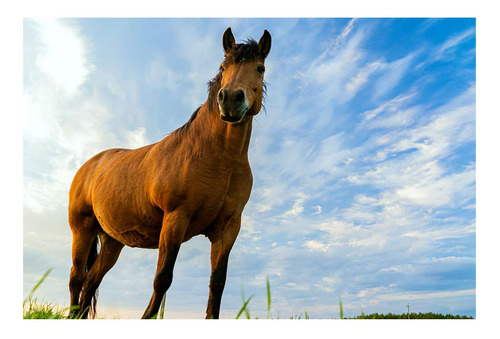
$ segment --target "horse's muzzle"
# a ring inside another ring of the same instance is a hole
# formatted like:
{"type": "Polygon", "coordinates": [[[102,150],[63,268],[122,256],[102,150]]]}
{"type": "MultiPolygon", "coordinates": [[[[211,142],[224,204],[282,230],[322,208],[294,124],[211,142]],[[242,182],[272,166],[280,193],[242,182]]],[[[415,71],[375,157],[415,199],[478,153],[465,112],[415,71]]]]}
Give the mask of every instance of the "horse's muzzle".
{"type": "Polygon", "coordinates": [[[243,118],[245,114],[248,109],[248,105],[244,91],[240,89],[232,91],[231,91],[224,88],[220,89],[218,94],[217,101],[218,102],[221,119],[226,122],[232,123],[236,123],[240,122],[243,118]]]}

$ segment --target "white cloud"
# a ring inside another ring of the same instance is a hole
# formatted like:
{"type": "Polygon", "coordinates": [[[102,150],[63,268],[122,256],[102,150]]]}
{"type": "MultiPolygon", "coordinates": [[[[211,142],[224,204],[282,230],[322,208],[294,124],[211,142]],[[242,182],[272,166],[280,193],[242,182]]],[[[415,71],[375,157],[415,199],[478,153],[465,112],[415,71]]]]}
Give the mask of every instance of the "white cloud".
{"type": "Polygon", "coordinates": [[[423,241],[427,241],[460,238],[467,237],[475,233],[476,223],[463,226],[461,225],[449,227],[442,227],[437,229],[433,229],[429,227],[424,231],[412,231],[405,233],[401,234],[401,238],[407,238],[422,239],[423,241]]]}
{"type": "Polygon", "coordinates": [[[30,64],[24,71],[32,76],[25,79],[23,98],[25,161],[30,163],[38,159],[37,168],[29,167],[30,171],[24,178],[24,201],[26,206],[40,212],[44,209],[57,209],[67,207],[67,193],[73,177],[79,167],[92,156],[105,149],[115,147],[140,147],[149,143],[144,126],[130,130],[114,122],[125,120],[114,115],[101,100],[96,88],[90,94],[79,89],[86,82],[93,66],[88,64],[88,60],[91,47],[79,33],[78,28],[72,21],[50,20],[37,20],[26,25],[27,34],[35,39],[32,44],[40,47],[32,49],[34,55],[28,55],[27,59],[35,59],[37,64],[30,64]]]}
{"type": "Polygon", "coordinates": [[[180,74],[179,74],[170,68],[168,66],[163,59],[156,59],[151,62],[149,70],[146,74],[145,77],[146,84],[151,87],[157,89],[170,90],[174,90],[178,86],[178,82],[184,77],[180,74]]]}
{"type": "Polygon", "coordinates": [[[369,289],[364,289],[358,292],[357,297],[362,298],[366,297],[368,295],[372,296],[378,294],[383,291],[386,291],[390,288],[386,286],[377,286],[379,287],[367,288],[369,289]]]}
{"type": "Polygon", "coordinates": [[[251,238],[254,240],[256,240],[260,239],[260,231],[256,230],[255,223],[255,221],[249,216],[245,213],[242,215],[241,228],[241,229],[239,237],[242,238],[251,238]]]}
{"type": "MultiPolygon", "coordinates": [[[[446,169],[440,164],[441,160],[452,155],[453,150],[475,140],[475,86],[471,87],[448,103],[434,110],[430,120],[423,123],[414,122],[415,127],[398,130],[393,129],[369,142],[375,157],[364,159],[372,165],[362,174],[354,173],[347,177],[348,182],[359,184],[367,184],[387,189],[391,188],[398,191],[400,196],[416,202],[422,202],[427,199],[428,203],[443,204],[454,196],[458,197],[460,191],[471,193],[466,188],[474,182],[474,172],[466,168],[461,172],[445,178],[446,169]],[[457,189],[451,189],[453,180],[456,180],[457,189]],[[434,187],[446,190],[439,195],[434,187]],[[412,151],[399,157],[398,155],[402,152],[412,151]]],[[[366,127],[371,128],[372,124],[388,110],[389,116],[398,116],[402,105],[410,96],[398,97],[380,106],[376,110],[364,112],[366,127]]],[[[401,110],[416,112],[421,109],[417,107],[412,107],[401,110]]],[[[378,126],[387,125],[387,120],[382,119],[378,126]]]]}
{"type": "Polygon", "coordinates": [[[374,90],[373,94],[372,99],[377,99],[389,93],[392,89],[398,85],[406,74],[410,66],[415,58],[418,54],[418,52],[412,52],[404,57],[389,63],[385,64],[383,68],[384,73],[374,85],[374,90]]]}
{"type": "Polygon", "coordinates": [[[126,140],[126,145],[125,147],[133,149],[141,147],[150,144],[150,142],[147,137],[146,134],[146,128],[144,127],[140,127],[135,130],[130,130],[125,132],[126,140]]]}
{"type": "Polygon", "coordinates": [[[332,135],[325,138],[319,142],[315,150],[311,152],[310,161],[309,163],[305,163],[304,172],[308,172],[308,175],[313,176],[323,172],[328,174],[330,179],[335,175],[339,175],[344,164],[353,156],[354,152],[344,147],[344,132],[332,135]]]}
{"type": "Polygon", "coordinates": [[[345,40],[352,30],[355,22],[357,21],[357,18],[352,18],[344,28],[341,34],[338,38],[337,41],[341,41],[340,42],[345,40]]]}
{"type": "Polygon", "coordinates": [[[465,290],[447,291],[433,292],[427,293],[421,292],[401,293],[381,294],[374,296],[371,302],[376,304],[385,301],[405,301],[412,300],[427,299],[432,300],[438,298],[443,298],[463,296],[473,296],[477,293],[475,289],[467,289],[465,290]]]}
{"type": "Polygon", "coordinates": [[[40,48],[36,59],[36,63],[40,70],[50,76],[56,84],[63,88],[68,93],[73,93],[85,80],[88,74],[93,70],[94,66],[89,64],[84,43],[76,27],[69,24],[63,24],[61,20],[53,19],[31,19],[39,26],[40,40],[40,48]]]}
{"type": "Polygon", "coordinates": [[[380,117],[372,122],[369,127],[374,129],[377,128],[393,128],[404,127],[410,125],[414,122],[414,116],[421,112],[421,107],[413,107],[408,109],[398,111],[391,115],[380,117]]]}
{"type": "Polygon", "coordinates": [[[292,217],[296,217],[301,214],[304,210],[303,204],[307,198],[306,194],[300,193],[298,198],[295,200],[293,205],[291,208],[281,215],[281,217],[286,218],[292,217]]]}
{"type": "Polygon", "coordinates": [[[290,282],[285,285],[295,290],[302,291],[308,291],[310,290],[310,286],[304,285],[299,285],[293,282],[290,282]]]}
{"type": "Polygon", "coordinates": [[[472,37],[475,33],[475,28],[471,28],[469,29],[464,31],[448,39],[437,49],[435,53],[434,60],[440,59],[444,57],[446,53],[447,53],[451,52],[449,50],[457,46],[468,39],[472,37]]]}
{"type": "MultiPolygon", "coordinates": [[[[275,49],[268,63],[269,98],[266,104],[268,113],[259,115],[255,120],[249,157],[254,173],[254,189],[243,216],[241,233],[232,254],[231,268],[225,293],[225,309],[239,302],[241,280],[249,288],[260,288],[246,293],[256,295],[252,309],[261,307],[257,296],[265,293],[265,277],[269,274],[273,291],[273,307],[279,306],[283,314],[299,314],[305,305],[313,316],[334,314],[339,294],[345,299],[345,309],[360,312],[359,299],[382,301],[385,295],[407,297],[414,294],[404,283],[420,280],[427,289],[440,268],[474,264],[474,254],[466,243],[474,239],[475,222],[471,217],[474,206],[475,164],[466,166],[453,160],[457,149],[475,140],[475,86],[460,96],[437,108],[433,100],[421,100],[418,81],[413,89],[396,93],[384,103],[364,101],[362,107],[348,102],[365,88],[377,87],[380,79],[389,75],[389,83],[379,89],[379,96],[392,92],[408,72],[417,56],[411,53],[389,64],[378,55],[373,59],[366,43],[369,31],[363,23],[351,20],[318,57],[307,53],[288,53],[287,44],[275,49]],[[345,102],[350,126],[341,132],[345,102]],[[299,84],[293,75],[302,70],[299,84]],[[454,215],[455,208],[466,215],[454,215]],[[334,296],[324,307],[324,299],[334,296]],[[321,116],[313,116],[311,112],[322,112],[321,116]]],[[[25,94],[25,158],[38,166],[25,166],[25,210],[35,216],[56,205],[61,212],[66,206],[68,183],[81,162],[101,149],[112,147],[139,147],[149,143],[145,127],[140,124],[139,86],[145,84],[175,97],[176,89],[186,91],[179,99],[199,104],[200,96],[192,93],[205,93],[205,85],[222,56],[219,35],[191,27],[175,36],[178,41],[168,46],[177,53],[164,52],[168,58],[155,55],[143,64],[144,73],[136,79],[122,79],[102,72],[82,73],[72,81],[59,80],[46,65],[29,70],[25,94]],[[122,106],[112,108],[99,91],[103,85],[122,106]],[[175,66],[180,55],[187,55],[183,63],[190,65],[181,80],[175,66]],[[117,121],[125,110],[134,122],[126,127],[117,121]],[[202,58],[188,50],[193,46],[208,53],[202,58]],[[98,76],[100,84],[85,82],[98,76]],[[51,160],[33,161],[37,155],[51,160]]],[[[197,237],[182,247],[187,250],[176,267],[180,282],[170,292],[173,300],[188,287],[203,292],[201,311],[206,304],[205,290],[209,272],[209,244],[205,238],[197,237]]],[[[157,251],[140,252],[124,252],[127,273],[139,266],[145,271],[139,289],[150,291],[157,251]],[[147,253],[147,268],[136,264],[147,253]]],[[[128,277],[119,263],[110,274],[119,272],[120,278],[110,276],[103,296],[115,293],[116,283],[128,277]]],[[[82,39],[85,58],[79,59],[87,69],[89,46],[82,39]]],[[[32,217],[26,230],[40,237],[34,230],[38,218],[32,217]]],[[[35,236],[26,238],[27,248],[33,248],[35,236]]],[[[439,272],[439,276],[454,284],[450,277],[439,272]]],[[[474,296],[473,290],[465,290],[466,295],[474,296]]],[[[105,296],[100,305],[106,306],[105,296]]]]}
{"type": "Polygon", "coordinates": [[[349,223],[343,220],[331,219],[329,219],[329,220],[321,222],[316,226],[318,229],[329,233],[333,236],[336,237],[340,237],[350,230],[351,230],[355,229],[353,223],[349,223]]]}
{"type": "Polygon", "coordinates": [[[318,205],[314,207],[315,211],[313,214],[313,215],[317,215],[322,213],[322,206],[318,205]]]}
{"type": "Polygon", "coordinates": [[[327,251],[330,246],[330,244],[325,243],[315,240],[310,240],[306,242],[305,242],[304,246],[309,249],[315,251],[320,251],[324,252],[327,251]]]}
{"type": "Polygon", "coordinates": [[[463,172],[450,175],[437,179],[427,183],[413,184],[407,185],[395,191],[398,198],[414,204],[433,207],[446,206],[452,206],[463,199],[467,199],[474,196],[475,188],[475,169],[470,169],[463,172]]]}
{"type": "Polygon", "coordinates": [[[353,96],[357,93],[364,84],[368,81],[370,76],[374,73],[384,68],[385,64],[383,61],[379,60],[379,61],[372,62],[368,64],[364,67],[358,70],[358,72],[354,76],[350,78],[346,85],[347,91],[353,96]]]}
{"type": "Polygon", "coordinates": [[[361,45],[367,34],[362,30],[358,30],[348,39],[346,39],[347,35],[341,39],[342,43],[337,43],[334,48],[325,50],[325,52],[310,63],[306,70],[300,74],[304,82],[304,88],[313,91],[317,91],[318,97],[328,98],[329,103],[334,102],[338,104],[349,101],[356,93],[363,83],[362,77],[368,77],[369,73],[374,72],[378,67],[375,63],[365,67],[363,71],[359,71],[359,63],[363,60],[364,54],[361,45]],[[349,91],[344,90],[349,86],[349,91]]]}
{"type": "Polygon", "coordinates": [[[399,111],[405,105],[407,105],[410,100],[415,97],[416,93],[416,89],[412,89],[407,93],[399,95],[396,97],[379,105],[377,108],[363,112],[362,115],[364,119],[368,121],[376,118],[379,114],[388,112],[387,113],[391,114],[391,113],[399,111]]]}

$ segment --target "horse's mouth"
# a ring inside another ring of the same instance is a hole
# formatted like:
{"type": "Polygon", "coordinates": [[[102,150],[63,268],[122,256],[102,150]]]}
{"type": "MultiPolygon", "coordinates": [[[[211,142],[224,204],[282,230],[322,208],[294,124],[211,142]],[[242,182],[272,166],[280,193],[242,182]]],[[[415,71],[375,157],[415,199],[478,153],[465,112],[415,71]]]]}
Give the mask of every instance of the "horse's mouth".
{"type": "Polygon", "coordinates": [[[232,117],[234,116],[225,115],[221,113],[221,119],[226,122],[231,123],[233,124],[238,123],[243,119],[244,115],[238,116],[232,117]]]}
{"type": "Polygon", "coordinates": [[[249,108],[245,105],[242,109],[236,112],[232,112],[232,114],[224,111],[220,106],[220,114],[221,120],[232,124],[236,124],[242,121],[248,109],[249,108]]]}

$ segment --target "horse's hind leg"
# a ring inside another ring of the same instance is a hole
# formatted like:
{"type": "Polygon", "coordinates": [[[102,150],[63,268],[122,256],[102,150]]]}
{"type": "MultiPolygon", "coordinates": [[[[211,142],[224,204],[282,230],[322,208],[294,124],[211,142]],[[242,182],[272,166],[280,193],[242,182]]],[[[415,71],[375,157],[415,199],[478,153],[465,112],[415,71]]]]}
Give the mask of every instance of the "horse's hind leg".
{"type": "MultiPolygon", "coordinates": [[[[87,317],[91,308],[92,299],[96,300],[96,291],[104,276],[115,264],[119,256],[124,245],[104,233],[100,233],[101,247],[100,251],[95,263],[87,274],[85,280],[80,300],[79,311],[79,317],[83,318],[87,317]]],[[[95,317],[95,308],[91,315],[95,317]]]]}
{"type": "Polygon", "coordinates": [[[71,308],[70,313],[70,317],[74,316],[77,312],[79,297],[85,278],[86,270],[86,266],[92,264],[93,259],[88,257],[97,235],[99,228],[93,216],[81,216],[76,213],[70,213],[69,220],[72,232],[73,232],[72,251],[72,265],[69,282],[70,296],[70,304],[71,308]]]}

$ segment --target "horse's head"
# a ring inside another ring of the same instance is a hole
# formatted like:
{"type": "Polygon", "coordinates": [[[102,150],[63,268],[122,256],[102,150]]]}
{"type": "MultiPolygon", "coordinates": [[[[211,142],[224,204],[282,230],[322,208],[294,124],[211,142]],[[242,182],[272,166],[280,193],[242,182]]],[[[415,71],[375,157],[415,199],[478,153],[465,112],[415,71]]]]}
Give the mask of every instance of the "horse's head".
{"type": "Polygon", "coordinates": [[[235,40],[230,27],[223,33],[223,45],[225,53],[225,57],[216,80],[220,81],[220,86],[216,97],[221,119],[226,122],[235,124],[241,122],[245,116],[250,116],[255,115],[261,110],[264,88],[264,74],[265,70],[264,61],[270,50],[271,44],[271,35],[266,29],[258,43],[250,39],[245,44],[235,44],[235,40]]]}

